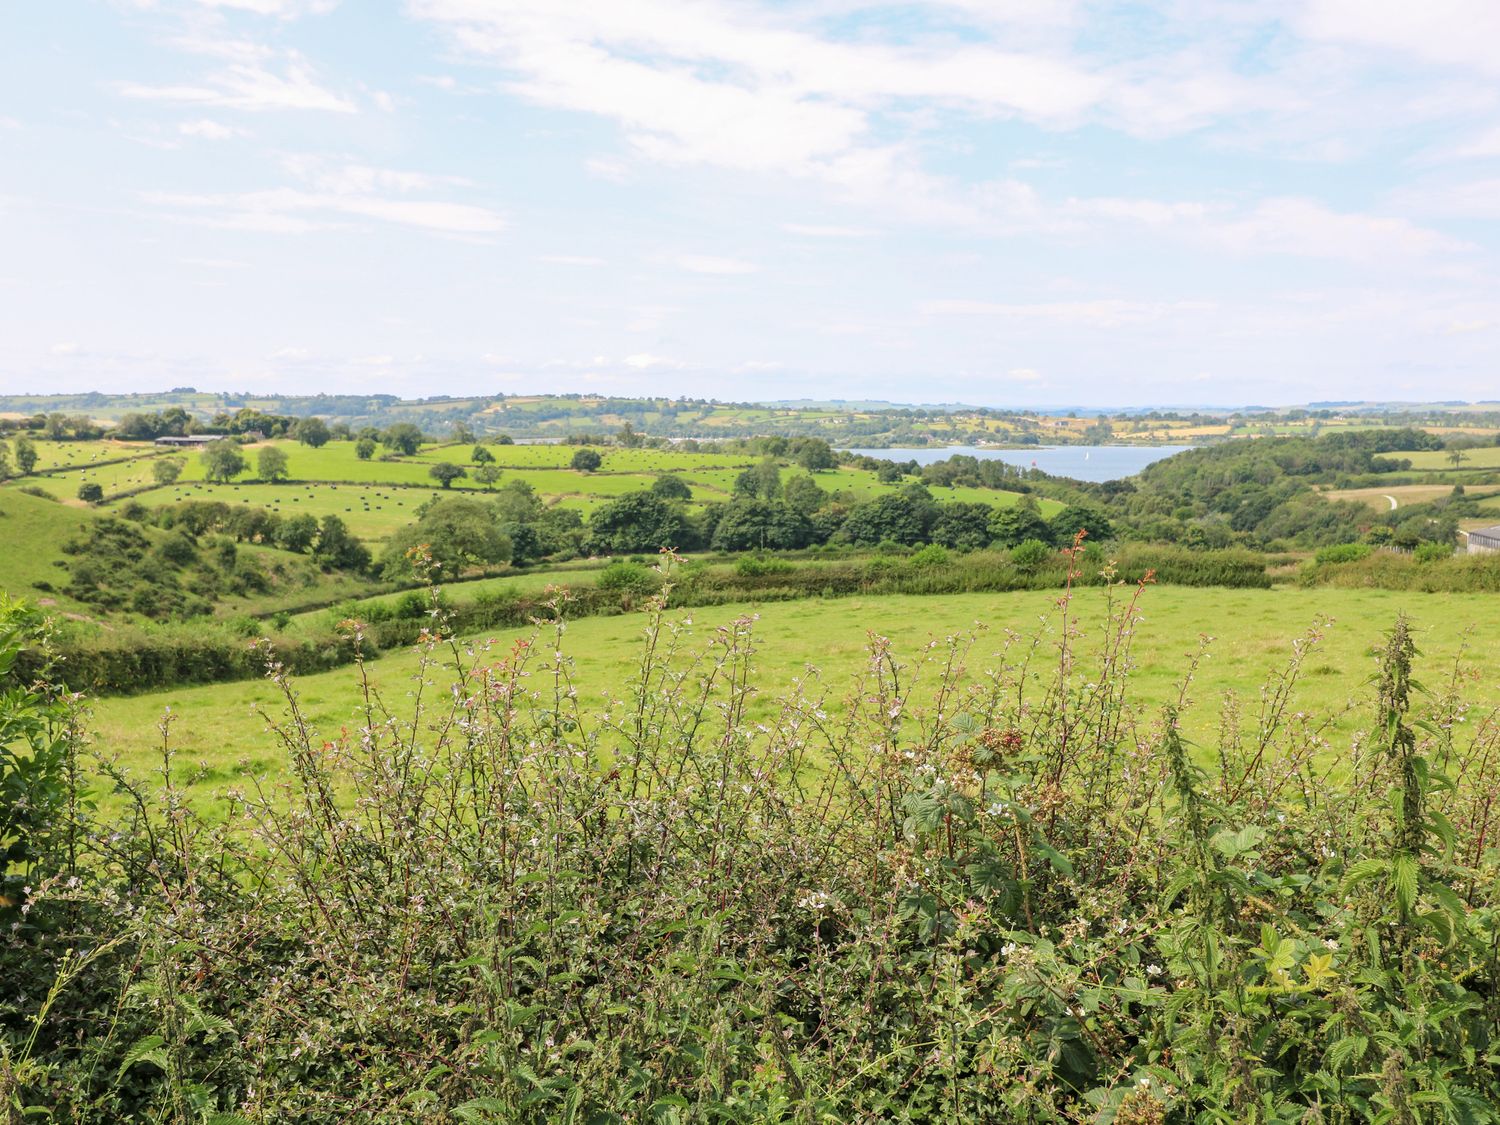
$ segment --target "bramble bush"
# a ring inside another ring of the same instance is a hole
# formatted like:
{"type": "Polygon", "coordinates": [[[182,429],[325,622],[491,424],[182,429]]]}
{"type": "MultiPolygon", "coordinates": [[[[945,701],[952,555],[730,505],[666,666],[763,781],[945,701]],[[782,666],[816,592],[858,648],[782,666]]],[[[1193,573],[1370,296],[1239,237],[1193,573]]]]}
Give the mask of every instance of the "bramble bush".
{"type": "Polygon", "coordinates": [[[878,635],[854,683],[828,684],[811,668],[783,698],[758,699],[753,616],[691,642],[664,586],[649,602],[631,686],[597,709],[583,706],[566,651],[566,603],[512,646],[457,639],[437,611],[419,643],[424,672],[400,704],[367,690],[357,723],[315,731],[283,666],[268,664],[285,706],[267,719],[286,766],[205,810],[189,807],[177,785],[167,718],[158,776],[134,778],[103,762],[128,811],[106,820],[75,812],[81,855],[34,857],[28,915],[1,941],[0,1104],[76,1122],[716,1122],[1483,1123],[1500,1119],[1500,921],[1492,805],[1500,726],[1462,701],[1463,667],[1434,695],[1418,687],[1413,630],[1398,620],[1381,652],[1361,731],[1346,746],[1329,743],[1323,718],[1296,710],[1296,683],[1320,638],[1314,627],[1257,697],[1203,701],[1220,715],[1212,746],[1188,746],[1181,717],[1194,706],[1196,657],[1187,659],[1169,707],[1148,709],[1134,697],[1132,646],[1151,578],[1077,594],[1083,553],[1075,547],[1054,616],[1035,637],[1006,634],[1000,656],[979,661],[974,634],[936,639],[906,662],[878,635]],[[1073,602],[1081,595],[1106,599],[1103,635],[1084,637],[1073,602]]]}

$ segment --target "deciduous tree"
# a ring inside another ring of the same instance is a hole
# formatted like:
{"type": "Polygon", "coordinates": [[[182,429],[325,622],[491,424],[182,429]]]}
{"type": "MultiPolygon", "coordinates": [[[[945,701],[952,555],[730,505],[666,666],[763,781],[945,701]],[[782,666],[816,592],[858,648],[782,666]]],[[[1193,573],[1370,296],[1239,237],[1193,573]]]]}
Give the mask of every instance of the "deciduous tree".
{"type": "Polygon", "coordinates": [[[257,452],[257,471],[261,480],[269,482],[285,481],[289,475],[289,459],[284,451],[274,446],[264,446],[257,452]]]}
{"type": "Polygon", "coordinates": [[[206,481],[218,483],[226,483],[246,471],[247,465],[240,444],[229,440],[220,440],[211,443],[205,447],[201,456],[206,481]]]}
{"type": "Polygon", "coordinates": [[[461,466],[448,462],[439,462],[429,468],[429,475],[440,482],[441,486],[445,489],[451,488],[453,481],[467,476],[467,470],[461,466]]]}

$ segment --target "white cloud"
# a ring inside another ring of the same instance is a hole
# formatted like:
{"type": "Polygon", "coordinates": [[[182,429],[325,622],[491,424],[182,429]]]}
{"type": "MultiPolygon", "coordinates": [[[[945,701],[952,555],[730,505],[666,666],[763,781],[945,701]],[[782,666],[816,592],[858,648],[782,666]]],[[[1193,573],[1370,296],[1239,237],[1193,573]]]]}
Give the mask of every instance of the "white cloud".
{"type": "Polygon", "coordinates": [[[198,6],[214,9],[227,9],[261,15],[288,18],[311,14],[323,14],[331,11],[338,6],[339,0],[193,0],[198,6]]]}
{"type": "Polygon", "coordinates": [[[1007,379],[1018,382],[1040,382],[1043,377],[1037,370],[1029,368],[1012,368],[1006,374],[1007,379]]]}
{"type": "Polygon", "coordinates": [[[183,135],[213,141],[230,139],[244,134],[244,130],[208,119],[179,123],[178,132],[183,135]]]}
{"type": "Polygon", "coordinates": [[[1147,302],[1118,299],[1022,303],[1012,303],[965,299],[937,299],[920,302],[917,311],[926,316],[964,316],[1038,323],[1056,326],[1078,325],[1102,328],[1113,328],[1155,321],[1173,312],[1207,308],[1203,302],[1147,302]]]}
{"type": "Polygon", "coordinates": [[[290,362],[302,362],[311,358],[311,352],[305,347],[284,347],[272,352],[269,358],[273,361],[290,362]]]}
{"type": "Polygon", "coordinates": [[[672,369],[680,369],[683,365],[678,361],[648,353],[639,353],[624,357],[623,365],[633,369],[642,370],[667,368],[672,369]]]}
{"type": "Polygon", "coordinates": [[[433,200],[406,200],[279,189],[261,191],[217,194],[146,193],[145,200],[156,205],[206,213],[214,226],[274,233],[303,233],[328,226],[332,216],[367,218],[449,234],[494,234],[506,228],[506,220],[496,212],[479,206],[433,200]]]}
{"type": "Polygon", "coordinates": [[[1404,0],[1314,0],[1300,8],[1295,24],[1311,37],[1375,48],[1439,66],[1458,65],[1500,76],[1500,7],[1491,0],[1426,0],[1418,5],[1404,0]]]}
{"type": "Polygon", "coordinates": [[[75,342],[61,342],[51,346],[49,350],[50,354],[61,357],[70,356],[76,356],[82,354],[82,350],[79,344],[75,342]]]}
{"type": "Polygon", "coordinates": [[[1207,238],[1238,252],[1287,254],[1345,260],[1353,263],[1373,264],[1463,251],[1466,244],[1438,232],[1416,225],[1405,218],[1336,212],[1310,199],[1278,198],[1260,203],[1250,214],[1208,227],[1207,238]]]}
{"type": "Polygon", "coordinates": [[[860,239],[872,236],[875,232],[866,228],[846,226],[791,223],[784,223],[782,229],[788,233],[804,237],[826,239],[860,239]]]}
{"type": "Polygon", "coordinates": [[[477,205],[430,198],[401,198],[409,193],[468,183],[463,179],[376,168],[357,164],[335,164],[316,158],[294,157],[282,161],[285,167],[308,185],[306,189],[282,188],[232,193],[193,193],[151,192],[144,195],[146,202],[203,216],[202,221],[225,228],[280,233],[301,233],[326,227],[351,218],[371,219],[453,235],[488,235],[503,231],[509,224],[499,212],[477,205]]]}
{"type": "Polygon", "coordinates": [[[708,255],[686,254],[674,258],[674,264],[683,271],[708,275],[742,275],[756,272],[758,267],[751,263],[736,259],[708,255]]]}
{"type": "Polygon", "coordinates": [[[1417,189],[1401,193],[1400,199],[1409,206],[1432,215],[1488,220],[1500,219],[1500,177],[1439,187],[1417,189]]]}
{"type": "MultiPolygon", "coordinates": [[[[991,34],[840,37],[807,11],[718,0],[614,0],[607,4],[560,4],[552,0],[410,0],[413,14],[444,27],[460,50],[504,67],[507,89],[539,105],[597,115],[617,123],[636,157],[672,165],[693,164],[821,181],[839,198],[917,222],[966,227],[994,235],[1087,232],[1122,224],[1180,233],[1226,249],[1372,261],[1391,251],[1406,257],[1455,248],[1452,242],[1397,218],[1351,215],[1275,198],[1258,207],[1122,198],[1042,199],[1033,187],[1012,178],[968,186],[923,167],[934,136],[950,136],[956,121],[1020,120],[1058,131],[1098,122],[1145,137],[1176,135],[1260,115],[1288,126],[1271,132],[1299,135],[1298,149],[1319,159],[1346,158],[1352,150],[1342,138],[1321,135],[1304,121],[1329,114],[1330,90],[1343,94],[1350,67],[1318,45],[1280,43],[1273,61],[1242,74],[1238,47],[1260,41],[1282,12],[1213,4],[1182,14],[1181,33],[1168,44],[1123,23],[1107,45],[1082,46],[1082,6],[1065,0],[952,0],[927,6],[991,34]]],[[[1319,39],[1346,35],[1367,0],[1322,0],[1301,24],[1319,39]]],[[[1428,91],[1432,106],[1402,111],[1420,120],[1473,102],[1459,84],[1455,91],[1428,91]]],[[[787,224],[784,230],[805,237],[851,237],[863,227],[787,224]]],[[[597,157],[588,163],[591,174],[618,181],[629,175],[629,164],[597,157]]],[[[1391,0],[1368,0],[1399,26],[1405,19],[1391,0]]],[[[1491,0],[1437,0],[1457,11],[1491,0]]],[[[870,5],[850,0],[833,6],[847,15],[870,5]]],[[[1011,168],[1040,166],[1021,157],[1011,168]]]]}
{"type": "Polygon", "coordinates": [[[564,255],[553,254],[549,255],[539,255],[538,260],[544,263],[562,265],[584,267],[599,267],[607,264],[606,260],[599,257],[579,255],[564,255]]]}
{"type": "Polygon", "coordinates": [[[1500,127],[1495,127],[1473,137],[1468,141],[1449,150],[1445,155],[1457,158],[1481,158],[1500,157],[1500,127]]]}
{"type": "MultiPolygon", "coordinates": [[[[506,67],[509,89],[538,104],[605,116],[619,122],[637,153],[667,163],[703,162],[725,167],[844,180],[860,164],[905,152],[904,142],[876,142],[876,117],[915,104],[980,118],[1018,118],[1053,127],[1070,127],[1097,116],[1149,134],[1193,128],[1225,113],[1292,104],[1296,100],[1275,82],[1243,80],[1207,56],[1179,53],[1150,68],[1124,67],[1078,56],[1066,49],[1006,50],[1001,36],[987,42],[955,37],[897,45],[875,38],[846,41],[812,29],[789,14],[711,0],[687,6],[674,0],[615,0],[607,4],[560,4],[552,0],[412,0],[415,15],[445,25],[460,48],[506,67]]],[[[1051,23],[1070,21],[1071,5],[997,5],[976,2],[958,6],[1027,19],[1045,11],[1051,23]]]]}
{"type": "Polygon", "coordinates": [[[282,52],[279,60],[271,50],[246,41],[182,37],[174,42],[184,50],[226,60],[226,64],[197,83],[158,85],[130,82],[117,83],[116,90],[124,97],[254,111],[312,110],[339,113],[356,113],[356,106],[349,98],[323,87],[312,65],[296,51],[282,52]]]}
{"type": "Polygon", "coordinates": [[[589,175],[597,179],[619,184],[627,182],[630,178],[631,172],[629,165],[625,162],[620,160],[596,157],[587,159],[584,163],[585,169],[589,175]]]}
{"type": "Polygon", "coordinates": [[[1479,332],[1485,332],[1500,327],[1500,320],[1494,319],[1478,320],[1456,321],[1450,323],[1445,330],[1448,335],[1462,335],[1479,332]]]}

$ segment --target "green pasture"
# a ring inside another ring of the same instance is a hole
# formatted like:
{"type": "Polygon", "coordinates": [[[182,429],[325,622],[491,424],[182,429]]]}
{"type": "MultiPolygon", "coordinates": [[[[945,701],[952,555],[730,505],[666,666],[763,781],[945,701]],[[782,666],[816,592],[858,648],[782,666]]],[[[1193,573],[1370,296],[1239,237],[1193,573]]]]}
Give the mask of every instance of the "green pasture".
{"type": "Polygon", "coordinates": [[[65,442],[36,440],[32,444],[38,455],[36,471],[67,470],[96,466],[101,462],[127,458],[151,456],[159,451],[150,443],[131,443],[108,441],[69,441],[65,442]]]}
{"type": "MultiPolygon", "coordinates": [[[[266,446],[274,446],[287,454],[289,475],[293,480],[328,481],[359,483],[402,483],[432,485],[428,464],[419,464],[406,458],[383,461],[378,458],[389,452],[380,446],[370,460],[359,460],[355,442],[330,442],[317,449],[294,441],[282,440],[245,447],[243,453],[249,469],[245,477],[253,477],[257,470],[257,451],[266,446]]],[[[200,481],[204,479],[203,463],[200,452],[191,451],[182,477],[183,481],[200,481]]],[[[458,460],[451,457],[438,459],[458,460]]]]}
{"type": "Polygon", "coordinates": [[[329,514],[339,516],[355,536],[373,543],[416,520],[416,509],[434,494],[434,488],[344,483],[309,485],[293,481],[280,484],[226,484],[180,483],[146,492],[134,499],[151,508],[187,501],[214,501],[263,508],[283,516],[311,515],[321,519],[329,514]]]}
{"type": "Polygon", "coordinates": [[[108,464],[85,463],[79,467],[9,482],[6,487],[25,485],[38,488],[61,499],[75,500],[80,486],[87,483],[98,483],[107,498],[125,491],[155,486],[156,481],[151,468],[158,458],[149,456],[138,456],[108,464]]]}
{"type": "MultiPolygon", "coordinates": [[[[696,452],[674,449],[590,447],[602,457],[601,472],[647,473],[686,472],[702,470],[741,470],[756,463],[758,458],[745,454],[696,452]]],[[[498,468],[566,468],[581,446],[556,444],[510,445],[485,444],[498,468]]],[[[427,463],[446,461],[468,464],[473,447],[466,445],[425,446],[411,460],[427,463]]]]}
{"type": "MultiPolygon", "coordinates": [[[[413,516],[393,520],[390,512],[411,512],[435,485],[428,471],[441,460],[463,465],[472,473],[471,446],[429,445],[410,458],[358,460],[353,442],[331,442],[316,450],[293,441],[270,442],[288,454],[289,481],[275,486],[244,482],[254,481],[257,446],[244,451],[250,469],[237,485],[208,485],[199,451],[183,453],[186,463],[178,485],[142,494],[141,502],[154,506],[192,498],[258,503],[281,512],[316,510],[315,514],[357,518],[347,521],[362,538],[382,539],[413,516]],[[354,488],[356,493],[337,497],[308,497],[308,491],[354,488]]],[[[725,501],[732,496],[736,477],[755,461],[742,455],[697,453],[677,450],[608,449],[600,471],[585,473],[566,467],[577,447],[550,445],[488,446],[502,475],[496,487],[515,480],[526,481],[546,502],[590,513],[605,501],[648,488],[658,475],[671,473],[689,485],[694,503],[725,501]]],[[[72,497],[83,480],[97,479],[108,495],[153,484],[150,460],[141,460],[43,479],[42,487],[61,497],[72,497]]],[[[910,481],[884,485],[869,471],[846,466],[813,474],[820,487],[856,503],[898,490],[910,481]]],[[[933,491],[943,501],[979,502],[1002,508],[1017,503],[1019,493],[956,486],[933,491]]],[[[457,488],[484,492],[470,477],[457,481],[457,488]]],[[[806,472],[798,466],[782,467],[783,481],[806,472]]],[[[1061,509],[1059,502],[1041,500],[1046,516],[1061,509]]]]}
{"type": "MultiPolygon", "coordinates": [[[[1134,644],[1134,699],[1155,709],[1178,694],[1178,685],[1202,635],[1215,637],[1188,693],[1193,705],[1184,720],[1187,733],[1203,747],[1215,737],[1226,692],[1237,692],[1243,703],[1241,726],[1254,729],[1262,686],[1292,658],[1294,644],[1320,619],[1331,619],[1305,662],[1289,711],[1330,718],[1325,754],[1337,755],[1368,725],[1374,648],[1399,612],[1406,611],[1420,630],[1419,680],[1435,693],[1446,689],[1461,647],[1466,650],[1465,684],[1469,699],[1483,706],[1466,716],[1472,726],[1500,702],[1500,682],[1483,671],[1494,667],[1497,642],[1473,626],[1472,597],[1365,590],[1235,590],[1164,587],[1147,590],[1134,644]]],[[[773,715],[778,697],[796,678],[824,685],[832,701],[841,700],[866,666],[870,633],[888,636],[901,660],[917,661],[925,645],[977,628],[982,629],[966,662],[970,684],[999,663],[1009,629],[1026,638],[1043,635],[1033,672],[1048,676],[1060,630],[1053,591],[933,597],[892,596],[725,606],[684,611],[688,655],[705,652],[719,627],[743,614],[756,614],[758,717],[773,715]]],[[[180,768],[198,799],[255,775],[277,776],[284,760],[256,708],[279,714],[282,705],[273,684],[251,681],[172,690],[95,702],[91,719],[99,748],[139,773],[158,762],[159,722],[170,712],[180,768]]],[[[569,624],[562,643],[586,709],[622,693],[642,651],[643,615],[586,618],[569,624]]],[[[305,714],[324,737],[359,725],[357,672],[349,668],[302,678],[295,686],[305,714]]],[[[371,662],[368,671],[382,698],[399,713],[408,712],[419,683],[417,655],[404,650],[371,662]]],[[[1105,592],[1090,588],[1079,594],[1072,608],[1085,633],[1078,645],[1080,677],[1093,677],[1105,592]]],[[[469,640],[469,648],[482,663],[498,662],[529,630],[504,630],[469,640]]],[[[551,644],[539,644],[528,684],[537,692],[550,691],[551,644]]],[[[431,668],[426,698],[441,705],[448,673],[431,668]]],[[[921,699],[932,676],[920,672],[914,694],[921,699]]]]}
{"type": "Polygon", "coordinates": [[[21,492],[16,487],[0,488],[0,591],[44,605],[72,609],[81,607],[51,587],[60,587],[67,583],[67,572],[58,564],[66,560],[60,545],[84,531],[93,517],[86,509],[67,505],[21,492]]]}
{"type": "Polygon", "coordinates": [[[1421,469],[1445,471],[1500,468],[1500,446],[1486,446],[1462,450],[1463,458],[1458,466],[1453,465],[1449,451],[1426,451],[1406,452],[1390,455],[1402,459],[1410,459],[1413,469],[1421,469]]]}

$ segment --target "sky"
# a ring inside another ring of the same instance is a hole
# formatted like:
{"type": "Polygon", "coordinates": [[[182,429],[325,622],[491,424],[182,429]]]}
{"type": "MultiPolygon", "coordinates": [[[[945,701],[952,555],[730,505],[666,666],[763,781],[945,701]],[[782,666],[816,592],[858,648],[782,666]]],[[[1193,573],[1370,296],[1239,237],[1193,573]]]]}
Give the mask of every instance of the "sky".
{"type": "Polygon", "coordinates": [[[742,399],[838,398],[993,405],[1288,404],[1340,399],[1500,399],[1500,10],[1495,0],[1182,0],[931,0],[0,0],[0,393],[199,389],[418,395],[571,392],[742,399]]]}

